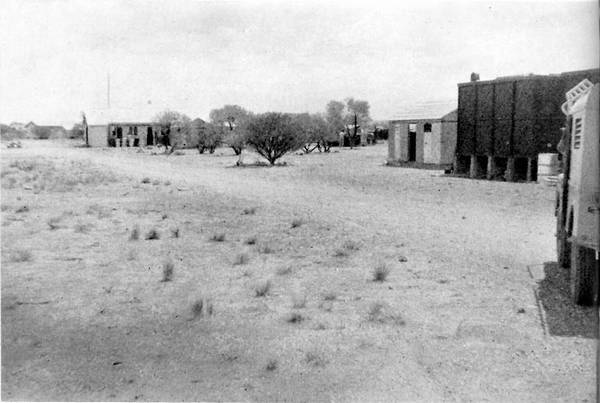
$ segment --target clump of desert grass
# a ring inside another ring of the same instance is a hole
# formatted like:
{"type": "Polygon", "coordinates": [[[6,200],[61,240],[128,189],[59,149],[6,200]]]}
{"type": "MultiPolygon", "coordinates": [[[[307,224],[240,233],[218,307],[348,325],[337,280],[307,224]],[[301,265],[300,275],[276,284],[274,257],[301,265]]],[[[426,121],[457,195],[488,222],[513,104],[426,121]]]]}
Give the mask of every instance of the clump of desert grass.
{"type": "Polygon", "coordinates": [[[168,282],[172,281],[174,274],[174,268],[175,268],[174,264],[172,260],[168,259],[163,264],[162,274],[162,278],[161,282],[168,282]]]}
{"type": "Polygon", "coordinates": [[[271,360],[268,360],[266,365],[265,368],[266,371],[273,371],[277,369],[278,364],[277,360],[273,359],[269,359],[271,360]]]}
{"type": "Polygon", "coordinates": [[[91,224],[81,223],[77,223],[74,227],[74,231],[77,233],[81,233],[85,234],[89,233],[92,227],[92,225],[91,224]]]}
{"type": "Polygon", "coordinates": [[[243,215],[254,215],[256,212],[256,207],[251,207],[249,208],[244,208],[242,212],[243,215]]]}
{"type": "Polygon", "coordinates": [[[285,317],[286,322],[294,324],[299,323],[305,320],[305,318],[301,313],[297,312],[291,312],[285,317]]]}
{"type": "Polygon", "coordinates": [[[291,265],[286,265],[288,266],[282,266],[277,268],[276,270],[276,274],[282,276],[290,274],[292,271],[293,270],[291,265]]]}
{"type": "Polygon", "coordinates": [[[214,242],[224,242],[226,238],[226,234],[224,232],[220,232],[218,233],[214,233],[209,239],[214,242]]]}
{"type": "Polygon", "coordinates": [[[146,240],[159,240],[160,238],[160,233],[155,229],[153,228],[146,234],[145,239],[146,240]]]}
{"type": "Polygon", "coordinates": [[[346,240],[341,246],[334,251],[334,256],[340,258],[349,256],[351,252],[357,251],[360,249],[359,244],[354,241],[350,240],[346,240]]]}
{"type": "Polygon", "coordinates": [[[13,262],[27,262],[32,261],[33,257],[32,253],[28,250],[24,249],[17,249],[13,251],[12,251],[10,255],[10,260],[13,262]]]}
{"type": "Polygon", "coordinates": [[[233,265],[243,265],[248,263],[249,262],[249,258],[247,254],[245,253],[238,253],[235,257],[233,263],[233,265]]]}
{"type": "Polygon", "coordinates": [[[390,268],[384,263],[380,263],[374,267],[372,274],[372,277],[373,281],[378,282],[384,282],[387,278],[390,272],[390,268]]]}
{"type": "Polygon", "coordinates": [[[139,226],[137,225],[135,225],[131,232],[129,239],[132,241],[135,241],[139,239],[140,233],[139,226]]]}
{"type": "Polygon", "coordinates": [[[263,297],[267,296],[272,286],[272,284],[270,280],[265,280],[258,282],[254,287],[254,293],[255,297],[263,297]]]}
{"type": "Polygon", "coordinates": [[[331,301],[336,300],[337,296],[338,295],[334,292],[332,291],[328,291],[323,294],[323,300],[327,301],[331,301]]]}
{"type": "Polygon", "coordinates": [[[214,306],[212,300],[209,298],[199,298],[193,303],[191,308],[192,312],[193,318],[194,319],[201,317],[205,314],[208,316],[212,316],[214,313],[214,306]]]}
{"type": "Polygon", "coordinates": [[[387,323],[389,322],[400,326],[404,326],[405,322],[402,316],[392,311],[389,305],[380,301],[372,303],[369,307],[367,314],[367,321],[375,323],[387,323]]]}
{"type": "Polygon", "coordinates": [[[315,351],[309,351],[305,353],[305,362],[308,364],[318,367],[322,367],[326,365],[327,363],[326,359],[319,353],[315,351]]]}
{"type": "Polygon", "coordinates": [[[24,206],[21,206],[15,210],[15,213],[24,213],[29,212],[29,207],[26,205],[22,205],[24,206]]]}
{"type": "Polygon", "coordinates": [[[265,244],[260,245],[258,248],[258,252],[262,254],[269,254],[274,253],[274,252],[273,248],[269,245],[265,243],[265,244]]]}
{"type": "Polygon", "coordinates": [[[55,230],[61,228],[60,223],[62,219],[62,216],[54,216],[56,217],[52,217],[47,220],[47,225],[49,226],[50,230],[55,230]]]}
{"type": "Polygon", "coordinates": [[[306,294],[297,292],[291,295],[291,300],[293,309],[298,309],[305,308],[307,302],[307,298],[306,294]]]}

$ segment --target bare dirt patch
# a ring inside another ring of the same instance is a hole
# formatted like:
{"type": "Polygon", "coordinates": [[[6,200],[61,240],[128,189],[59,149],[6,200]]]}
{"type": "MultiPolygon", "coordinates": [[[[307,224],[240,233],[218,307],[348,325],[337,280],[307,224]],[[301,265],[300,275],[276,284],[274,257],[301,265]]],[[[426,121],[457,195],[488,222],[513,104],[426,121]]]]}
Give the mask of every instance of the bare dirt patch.
{"type": "Polygon", "coordinates": [[[238,158],[224,148],[209,156],[185,152],[176,158],[119,150],[40,148],[33,143],[2,155],[2,207],[2,236],[2,400],[279,400],[503,400],[536,401],[593,399],[595,388],[593,311],[573,307],[577,315],[557,315],[570,302],[554,295],[547,279],[533,277],[527,267],[554,261],[553,190],[537,185],[466,180],[444,176],[438,171],[383,167],[386,149],[381,145],[325,155],[288,156],[285,168],[230,169],[238,158]],[[380,264],[391,269],[384,281],[373,281],[373,268],[380,264]],[[569,333],[558,321],[574,320],[577,332],[569,333]],[[48,164],[66,175],[41,173],[48,164]],[[174,265],[165,282],[165,261],[174,265]],[[257,297],[256,288],[269,282],[269,287],[257,297]],[[54,230],[47,223],[54,217],[61,217],[54,230]],[[152,229],[162,236],[144,240],[152,229]],[[28,212],[14,213],[20,205],[28,205],[28,212]],[[145,177],[159,185],[141,184],[145,177]],[[30,258],[16,259],[21,250],[30,258]]]}

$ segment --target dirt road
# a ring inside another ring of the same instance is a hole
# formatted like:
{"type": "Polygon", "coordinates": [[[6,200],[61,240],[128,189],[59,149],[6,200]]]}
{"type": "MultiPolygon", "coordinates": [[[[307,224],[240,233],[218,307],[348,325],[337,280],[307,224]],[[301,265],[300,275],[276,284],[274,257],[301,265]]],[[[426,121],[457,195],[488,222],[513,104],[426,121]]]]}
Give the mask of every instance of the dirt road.
{"type": "MultiPolygon", "coordinates": [[[[402,312],[405,327],[378,332],[368,328],[346,308],[340,308],[339,318],[346,318],[345,328],[322,339],[332,357],[329,365],[310,375],[299,370],[281,371],[277,381],[255,380],[254,393],[237,395],[215,380],[221,391],[177,393],[177,385],[186,383],[173,374],[165,379],[152,387],[145,385],[143,400],[164,399],[339,400],[393,400],[592,401],[595,393],[595,333],[593,311],[570,306],[566,293],[564,272],[555,267],[553,189],[541,185],[468,180],[444,176],[440,172],[384,167],[385,145],[333,153],[289,156],[285,167],[263,168],[233,168],[236,157],[225,150],[209,155],[164,156],[136,153],[131,150],[112,150],[32,147],[11,152],[10,158],[33,155],[87,161],[139,182],[143,177],[170,182],[186,200],[213,198],[219,202],[256,206],[273,216],[298,216],[315,228],[301,241],[318,244],[322,231],[336,232],[332,240],[359,239],[363,246],[360,257],[348,265],[347,277],[341,280],[344,291],[369,300],[371,291],[381,297],[383,290],[367,291],[365,282],[349,283],[380,261],[392,261],[393,269],[385,301],[402,312]]],[[[327,280],[316,267],[323,262],[311,260],[302,284],[308,288],[327,280]]],[[[34,398],[15,387],[15,394],[3,398],[23,397],[34,398]]],[[[101,399],[127,399],[127,395],[99,395],[101,399]]],[[[3,368],[5,364],[5,336],[3,331],[3,368]]],[[[269,329],[256,330],[255,339],[269,329]]],[[[7,292],[3,270],[3,296],[7,292]]],[[[11,383],[4,370],[3,383],[11,383]]],[[[172,371],[183,372],[174,362],[172,371]]]]}

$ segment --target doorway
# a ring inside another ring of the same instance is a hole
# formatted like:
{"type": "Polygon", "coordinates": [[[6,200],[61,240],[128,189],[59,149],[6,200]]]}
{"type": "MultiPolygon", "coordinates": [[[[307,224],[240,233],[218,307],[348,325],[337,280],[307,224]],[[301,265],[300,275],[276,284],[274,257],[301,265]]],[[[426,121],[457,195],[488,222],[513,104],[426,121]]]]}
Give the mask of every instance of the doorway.
{"type": "Polygon", "coordinates": [[[147,130],[147,139],[146,144],[149,146],[154,145],[154,139],[152,127],[148,127],[147,130]]]}
{"type": "Polygon", "coordinates": [[[414,124],[409,124],[408,149],[408,160],[411,161],[416,161],[416,125],[414,124]]]}

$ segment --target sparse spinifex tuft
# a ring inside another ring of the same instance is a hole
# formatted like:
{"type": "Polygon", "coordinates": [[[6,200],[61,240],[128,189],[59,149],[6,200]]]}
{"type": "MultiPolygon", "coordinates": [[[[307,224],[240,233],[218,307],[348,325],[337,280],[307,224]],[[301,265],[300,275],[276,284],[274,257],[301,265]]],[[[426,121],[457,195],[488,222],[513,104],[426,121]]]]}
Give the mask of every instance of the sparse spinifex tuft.
{"type": "Polygon", "coordinates": [[[139,239],[139,228],[136,224],[132,230],[129,239],[133,241],[139,239]]]}
{"type": "Polygon", "coordinates": [[[172,280],[174,273],[174,264],[172,260],[167,260],[163,265],[163,273],[162,282],[167,282],[172,281],[172,280]]]}
{"type": "Polygon", "coordinates": [[[385,263],[381,263],[376,266],[373,271],[373,281],[380,282],[381,282],[385,281],[390,272],[389,268],[385,263]]]}
{"type": "Polygon", "coordinates": [[[271,281],[269,280],[265,280],[256,284],[254,288],[254,293],[256,297],[262,297],[266,296],[269,292],[271,287],[271,281]]]}
{"type": "Polygon", "coordinates": [[[156,240],[160,239],[160,235],[158,231],[155,229],[151,229],[146,235],[145,239],[148,240],[156,240]]]}
{"type": "Polygon", "coordinates": [[[27,262],[32,260],[33,256],[31,252],[27,250],[23,249],[17,249],[12,252],[10,256],[12,262],[27,262]]]}
{"type": "Polygon", "coordinates": [[[234,259],[233,264],[234,265],[243,265],[247,263],[248,263],[249,259],[248,255],[245,253],[239,253],[239,255],[238,253],[234,259]]]}
{"type": "Polygon", "coordinates": [[[211,241],[216,242],[224,242],[226,238],[226,234],[224,233],[214,233],[210,238],[211,241]]]}

